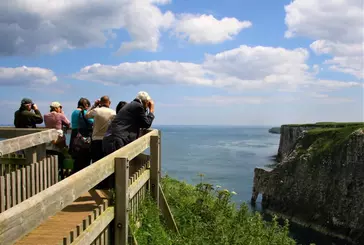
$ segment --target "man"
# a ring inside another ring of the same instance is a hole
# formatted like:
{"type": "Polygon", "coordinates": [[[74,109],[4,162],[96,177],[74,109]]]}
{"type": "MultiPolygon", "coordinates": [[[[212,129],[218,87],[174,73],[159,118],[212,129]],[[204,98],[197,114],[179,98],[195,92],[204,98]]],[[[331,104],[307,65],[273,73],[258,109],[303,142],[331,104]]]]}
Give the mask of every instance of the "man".
{"type": "Polygon", "coordinates": [[[102,143],[103,138],[111,120],[115,117],[116,113],[113,109],[110,108],[111,102],[108,96],[104,96],[99,100],[95,101],[94,105],[91,108],[86,114],[86,119],[94,118],[91,147],[91,157],[93,163],[99,160],[105,156],[103,152],[102,143]]]}
{"type": "Polygon", "coordinates": [[[122,107],[112,122],[110,126],[110,133],[105,136],[103,142],[103,147],[105,154],[109,154],[130,143],[139,137],[141,127],[142,128],[150,128],[154,119],[154,103],[150,96],[149,96],[147,92],[142,91],[137,94],[135,99],[131,102],[122,107]],[[147,113],[147,109],[149,109],[149,113],[147,113]]]}
{"type": "Polygon", "coordinates": [[[14,126],[17,128],[36,128],[36,124],[40,124],[43,123],[43,119],[42,115],[38,109],[37,105],[33,104],[32,100],[28,98],[24,98],[23,100],[22,98],[20,109],[15,112],[14,119],[14,126]]]}

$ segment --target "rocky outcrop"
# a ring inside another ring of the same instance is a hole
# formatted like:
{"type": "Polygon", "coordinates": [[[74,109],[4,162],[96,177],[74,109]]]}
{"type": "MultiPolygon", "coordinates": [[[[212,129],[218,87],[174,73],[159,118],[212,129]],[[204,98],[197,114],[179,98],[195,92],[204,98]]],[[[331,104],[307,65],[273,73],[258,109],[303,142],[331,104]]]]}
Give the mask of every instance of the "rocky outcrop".
{"type": "Polygon", "coordinates": [[[296,144],[298,139],[302,136],[304,132],[315,127],[316,126],[298,126],[282,125],[281,127],[281,131],[280,140],[277,158],[278,161],[283,161],[290,153],[294,148],[295,144],[296,144]]]}
{"type": "Polygon", "coordinates": [[[280,134],[281,128],[279,127],[272,127],[274,128],[270,128],[268,131],[269,133],[276,134],[280,134]]]}
{"type": "Polygon", "coordinates": [[[281,161],[273,170],[255,169],[252,203],[256,200],[258,193],[263,193],[262,206],[272,211],[300,220],[307,224],[312,224],[345,237],[356,244],[364,244],[364,134],[364,125],[335,128],[315,128],[283,126],[282,130],[280,146],[281,161]]]}

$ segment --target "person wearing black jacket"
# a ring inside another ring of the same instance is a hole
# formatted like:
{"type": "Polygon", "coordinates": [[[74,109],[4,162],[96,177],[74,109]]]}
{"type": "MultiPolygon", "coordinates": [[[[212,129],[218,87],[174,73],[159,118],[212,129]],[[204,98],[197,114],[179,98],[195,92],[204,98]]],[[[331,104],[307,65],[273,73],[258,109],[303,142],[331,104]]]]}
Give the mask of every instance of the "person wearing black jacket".
{"type": "Polygon", "coordinates": [[[33,103],[31,99],[25,98],[23,100],[22,98],[20,109],[15,112],[14,119],[14,126],[17,128],[36,128],[36,124],[40,124],[43,123],[43,119],[42,115],[38,109],[37,105],[33,103]]]}
{"type": "Polygon", "coordinates": [[[103,139],[103,149],[105,154],[109,154],[130,143],[139,137],[141,127],[142,128],[150,128],[154,119],[154,103],[150,97],[147,92],[142,91],[137,94],[135,99],[131,102],[125,105],[117,114],[111,123],[110,129],[103,139]],[[147,113],[147,109],[149,109],[149,113],[147,113]]]}

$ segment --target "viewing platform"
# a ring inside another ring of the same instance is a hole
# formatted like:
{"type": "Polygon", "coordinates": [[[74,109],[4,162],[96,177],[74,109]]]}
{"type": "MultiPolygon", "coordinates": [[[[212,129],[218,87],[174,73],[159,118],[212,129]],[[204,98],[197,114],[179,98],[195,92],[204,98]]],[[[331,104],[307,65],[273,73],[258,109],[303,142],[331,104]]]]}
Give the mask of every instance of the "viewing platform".
{"type": "Polygon", "coordinates": [[[138,211],[141,203],[149,192],[165,218],[169,227],[177,232],[178,230],[165,198],[160,184],[161,172],[161,132],[155,129],[146,130],[140,138],[76,173],[60,181],[58,175],[58,160],[56,156],[47,156],[45,145],[58,137],[57,131],[53,129],[18,129],[10,127],[0,127],[0,138],[6,138],[0,142],[0,245],[7,245],[14,244],[21,245],[88,244],[113,245],[138,244],[129,225],[129,220],[138,221],[138,211]],[[99,190],[94,187],[112,174],[115,174],[115,188],[111,190],[99,190]],[[150,148],[150,155],[144,152],[150,148]]]}

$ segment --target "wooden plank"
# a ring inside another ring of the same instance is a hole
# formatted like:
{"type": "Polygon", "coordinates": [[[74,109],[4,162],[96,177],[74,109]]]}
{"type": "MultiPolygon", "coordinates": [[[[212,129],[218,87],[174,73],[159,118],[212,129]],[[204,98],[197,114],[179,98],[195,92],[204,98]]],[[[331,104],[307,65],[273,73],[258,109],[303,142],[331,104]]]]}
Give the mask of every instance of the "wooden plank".
{"type": "Polygon", "coordinates": [[[11,173],[11,207],[15,206],[16,204],[16,173],[17,172],[13,171],[11,173]]]}
{"type": "Polygon", "coordinates": [[[5,180],[4,176],[0,176],[0,213],[5,211],[5,204],[6,206],[5,199],[5,180]]]}
{"type": "Polygon", "coordinates": [[[33,196],[37,193],[35,192],[36,190],[36,178],[35,173],[36,175],[35,168],[35,163],[34,163],[30,165],[31,179],[30,183],[31,187],[31,196],[33,196]]]}
{"type": "Polygon", "coordinates": [[[27,197],[26,192],[26,168],[24,167],[22,168],[21,169],[21,174],[22,190],[22,201],[26,200],[27,197]]]}
{"type": "MultiPolygon", "coordinates": [[[[54,165],[55,170],[54,168],[55,174],[55,183],[58,183],[59,179],[58,165],[59,165],[58,161],[58,157],[54,158],[53,157],[54,165]]],[[[63,171],[63,170],[64,169],[60,170],[63,171]]]]}
{"type": "Polygon", "coordinates": [[[81,195],[89,190],[114,172],[114,164],[113,160],[115,156],[135,156],[144,151],[148,146],[150,142],[150,136],[158,134],[158,130],[154,130],[138,139],[119,150],[109,155],[56,184],[19,204],[15,207],[0,214],[0,244],[12,244],[40,224],[50,216],[61,210],[66,206],[70,204],[81,195]],[[135,148],[140,149],[139,153],[135,148]]]}
{"type": "Polygon", "coordinates": [[[72,245],[80,245],[91,244],[99,235],[110,223],[114,218],[114,207],[109,207],[88,227],[86,229],[80,236],[76,238],[72,245]]]}
{"type": "Polygon", "coordinates": [[[159,167],[160,157],[159,153],[160,140],[159,136],[151,136],[151,142],[150,146],[151,160],[150,179],[151,187],[151,194],[155,201],[156,201],[157,207],[159,207],[159,193],[160,171],[159,167]]]}
{"type": "Polygon", "coordinates": [[[138,192],[146,183],[149,180],[150,176],[150,170],[145,170],[142,175],[135,181],[132,184],[129,188],[129,194],[130,198],[133,198],[138,192]]]}
{"type": "Polygon", "coordinates": [[[155,136],[158,135],[158,130],[154,130],[148,133],[149,134],[144,135],[136,140],[125,146],[111,154],[96,162],[108,160],[112,160],[116,158],[126,158],[130,161],[141,153],[145,151],[150,145],[151,136],[155,136]]]}
{"type": "Polygon", "coordinates": [[[50,158],[50,168],[51,176],[50,174],[51,178],[50,176],[51,180],[51,185],[54,185],[56,183],[55,180],[54,164],[54,159],[52,155],[50,158]]]}
{"type": "Polygon", "coordinates": [[[48,176],[48,162],[49,158],[46,159],[45,158],[43,162],[44,166],[44,170],[43,174],[44,178],[44,189],[48,188],[49,187],[48,176]]]}
{"type": "Polygon", "coordinates": [[[6,208],[4,209],[8,210],[11,206],[11,189],[10,174],[6,174],[5,179],[6,177],[5,183],[6,181],[6,208]]]}
{"type": "Polygon", "coordinates": [[[179,234],[179,232],[178,228],[171,211],[166,198],[165,196],[162,188],[160,184],[159,186],[159,193],[160,191],[159,199],[160,197],[159,203],[160,207],[159,205],[162,214],[166,220],[167,227],[175,232],[179,234]]]}
{"type": "Polygon", "coordinates": [[[31,181],[31,175],[30,166],[27,166],[26,169],[26,186],[27,198],[30,198],[31,196],[31,183],[30,185],[31,181]]]}
{"type": "Polygon", "coordinates": [[[40,192],[40,180],[39,169],[40,165],[37,161],[37,163],[35,163],[35,188],[36,194],[40,192]]]}
{"type": "Polygon", "coordinates": [[[40,192],[44,190],[44,178],[43,174],[44,166],[44,161],[40,161],[39,164],[39,175],[40,185],[39,183],[40,188],[40,192]]]}
{"type": "Polygon", "coordinates": [[[8,139],[26,135],[40,132],[45,130],[49,130],[49,128],[39,128],[41,127],[33,128],[19,128],[11,127],[7,126],[9,127],[0,127],[0,138],[3,138],[8,139]]]}
{"type": "Polygon", "coordinates": [[[51,180],[51,158],[47,158],[47,179],[48,187],[52,185],[51,180]]]}
{"type": "Polygon", "coordinates": [[[18,204],[22,201],[21,198],[21,172],[18,168],[18,170],[16,170],[16,198],[17,196],[16,204],[18,204]]]}
{"type": "MultiPolygon", "coordinates": [[[[0,157],[4,155],[33,147],[39,145],[50,142],[57,139],[58,137],[58,132],[54,129],[51,129],[47,130],[22,136],[10,139],[0,141],[0,157]]],[[[34,149],[30,149],[29,152],[33,154],[34,149]]]]}
{"type": "Polygon", "coordinates": [[[129,174],[129,162],[127,158],[116,158],[115,161],[115,237],[114,245],[127,245],[128,239],[128,218],[129,190],[128,186],[129,174]]]}

